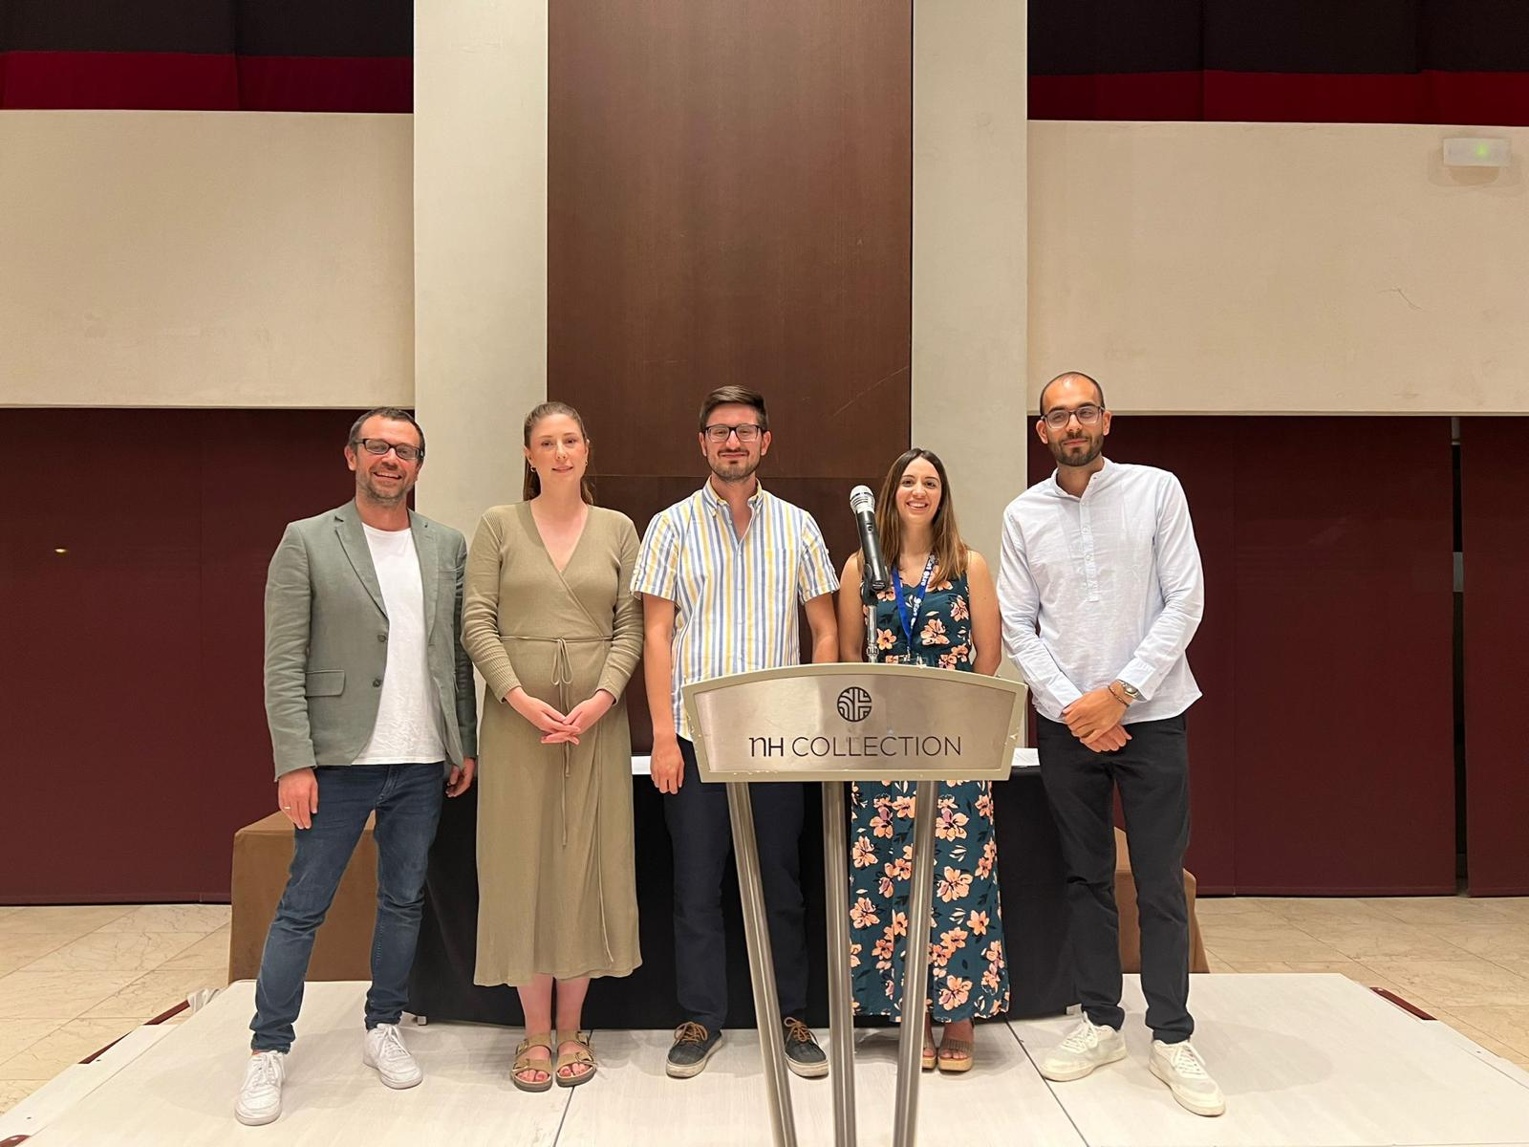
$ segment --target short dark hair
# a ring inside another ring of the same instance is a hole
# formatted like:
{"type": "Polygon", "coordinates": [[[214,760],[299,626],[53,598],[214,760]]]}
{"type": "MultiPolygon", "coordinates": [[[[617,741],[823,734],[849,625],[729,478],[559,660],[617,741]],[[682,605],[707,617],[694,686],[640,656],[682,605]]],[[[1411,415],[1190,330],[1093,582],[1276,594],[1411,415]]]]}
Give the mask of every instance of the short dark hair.
{"type": "Polygon", "coordinates": [[[709,393],[703,401],[699,414],[698,429],[704,434],[710,416],[715,409],[722,405],[736,404],[750,406],[757,412],[758,422],[761,432],[769,430],[764,396],[746,387],[735,385],[726,385],[718,388],[709,393]]]}
{"type": "Polygon", "coordinates": [[[408,422],[413,426],[419,436],[419,452],[421,460],[425,455],[425,436],[422,428],[411,411],[395,406],[374,407],[360,415],[353,423],[350,429],[347,444],[353,446],[358,443],[361,429],[370,418],[379,416],[389,420],[408,422]]]}
{"type": "Polygon", "coordinates": [[[1047,412],[1045,402],[1046,393],[1053,384],[1068,379],[1077,379],[1090,384],[1095,388],[1098,398],[1098,405],[1103,409],[1107,409],[1105,397],[1101,384],[1094,378],[1079,371],[1065,371],[1047,382],[1040,393],[1038,403],[1040,417],[1044,417],[1047,412]]]}

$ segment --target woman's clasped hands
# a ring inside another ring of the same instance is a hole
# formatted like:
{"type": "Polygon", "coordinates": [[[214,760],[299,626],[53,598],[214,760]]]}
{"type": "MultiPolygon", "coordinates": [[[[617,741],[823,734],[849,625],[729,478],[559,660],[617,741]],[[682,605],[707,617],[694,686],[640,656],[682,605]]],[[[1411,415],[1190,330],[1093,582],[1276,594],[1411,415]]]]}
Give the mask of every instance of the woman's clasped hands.
{"type": "Polygon", "coordinates": [[[575,706],[565,715],[554,706],[525,692],[523,688],[517,686],[506,695],[505,701],[530,723],[542,733],[541,742],[545,744],[569,743],[577,745],[581,736],[612,708],[615,702],[613,695],[603,689],[598,690],[589,698],[575,706]]]}

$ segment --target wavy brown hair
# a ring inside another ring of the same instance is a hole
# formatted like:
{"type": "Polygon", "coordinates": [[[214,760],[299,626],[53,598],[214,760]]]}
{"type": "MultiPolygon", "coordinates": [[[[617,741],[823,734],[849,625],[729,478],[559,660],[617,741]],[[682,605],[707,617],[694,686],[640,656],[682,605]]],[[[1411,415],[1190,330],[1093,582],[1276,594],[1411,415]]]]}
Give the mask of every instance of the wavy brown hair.
{"type": "Polygon", "coordinates": [[[940,483],[940,503],[933,520],[931,549],[937,563],[930,582],[958,577],[967,572],[968,548],[959,535],[951,490],[943,462],[933,451],[915,447],[899,456],[887,473],[877,498],[877,528],[883,555],[892,576],[898,576],[896,570],[902,549],[902,524],[896,508],[896,493],[903,475],[912,461],[922,458],[935,467],[940,483]]]}
{"type": "MultiPolygon", "coordinates": [[[[526,418],[523,431],[523,444],[528,448],[536,425],[549,416],[561,414],[569,417],[576,423],[587,447],[591,447],[588,461],[592,461],[592,443],[582,418],[576,409],[562,402],[550,401],[534,407],[526,418]]],[[[541,493],[540,480],[529,460],[524,460],[523,500],[528,501],[541,493]]],[[[589,462],[581,479],[581,495],[584,502],[591,505],[596,504],[594,487],[589,462]]]]}

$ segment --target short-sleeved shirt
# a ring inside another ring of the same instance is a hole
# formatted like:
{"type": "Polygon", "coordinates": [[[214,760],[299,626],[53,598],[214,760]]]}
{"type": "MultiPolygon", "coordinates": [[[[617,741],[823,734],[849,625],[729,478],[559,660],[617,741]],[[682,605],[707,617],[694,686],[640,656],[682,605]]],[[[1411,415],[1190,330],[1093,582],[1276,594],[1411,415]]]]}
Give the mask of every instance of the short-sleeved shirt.
{"type": "Polygon", "coordinates": [[[683,709],[681,692],[684,685],[735,673],[788,666],[800,662],[797,604],[835,591],[839,584],[820,530],[810,513],[759,488],[748,501],[753,515],[741,539],[735,532],[729,507],[708,481],[697,493],[657,514],[647,527],[633,576],[633,592],[663,597],[676,603],[671,693],[676,731],[683,737],[691,737],[683,709]]]}

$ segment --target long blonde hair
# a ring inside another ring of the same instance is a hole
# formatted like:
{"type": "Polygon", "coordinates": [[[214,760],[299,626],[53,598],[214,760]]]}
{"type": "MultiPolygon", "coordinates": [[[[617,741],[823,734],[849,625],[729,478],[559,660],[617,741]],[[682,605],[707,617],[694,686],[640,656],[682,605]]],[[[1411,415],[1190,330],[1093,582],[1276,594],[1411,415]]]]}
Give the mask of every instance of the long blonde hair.
{"type": "Polygon", "coordinates": [[[967,571],[968,548],[959,535],[951,491],[943,461],[931,451],[915,446],[899,456],[886,475],[877,498],[877,527],[884,560],[888,563],[892,576],[897,576],[896,567],[902,551],[902,524],[896,508],[896,495],[902,476],[912,461],[922,458],[935,468],[941,484],[940,502],[932,523],[931,551],[937,561],[932,581],[959,577],[967,571]]]}

